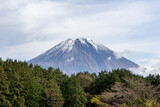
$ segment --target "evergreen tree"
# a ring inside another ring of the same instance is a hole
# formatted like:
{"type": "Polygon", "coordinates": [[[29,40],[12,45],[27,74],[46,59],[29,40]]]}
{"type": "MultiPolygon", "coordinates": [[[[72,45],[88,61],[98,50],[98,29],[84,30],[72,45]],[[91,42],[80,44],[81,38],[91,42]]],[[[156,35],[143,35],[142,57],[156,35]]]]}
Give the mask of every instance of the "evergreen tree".
{"type": "Polygon", "coordinates": [[[64,107],[84,107],[87,102],[87,100],[84,92],[81,86],[80,85],[80,81],[73,75],[72,74],[71,78],[68,79],[68,81],[66,81],[65,91],[64,89],[63,93],[65,98],[65,102],[64,107]]]}
{"type": "Polygon", "coordinates": [[[156,86],[160,85],[160,75],[159,74],[157,75],[151,75],[150,73],[150,75],[146,77],[146,81],[151,83],[151,84],[156,86]]]}
{"type": "MultiPolygon", "coordinates": [[[[0,107],[10,107],[11,105],[10,101],[9,100],[10,91],[9,88],[10,83],[5,72],[6,71],[4,71],[1,69],[0,72],[0,107]]],[[[2,68],[2,67],[0,64],[0,68],[2,68]]]]}
{"type": "Polygon", "coordinates": [[[22,74],[23,79],[22,80],[24,84],[24,91],[25,101],[25,105],[29,106],[33,106],[35,107],[45,105],[41,102],[43,101],[42,94],[42,88],[36,79],[31,73],[32,72],[24,72],[23,76],[22,74]]]}
{"type": "Polygon", "coordinates": [[[11,89],[12,93],[12,105],[15,106],[21,107],[25,107],[25,103],[24,90],[24,84],[22,80],[21,82],[21,78],[18,71],[16,72],[13,73],[13,78],[14,82],[13,80],[14,83],[11,84],[13,84],[12,87],[12,91],[11,89]]]}

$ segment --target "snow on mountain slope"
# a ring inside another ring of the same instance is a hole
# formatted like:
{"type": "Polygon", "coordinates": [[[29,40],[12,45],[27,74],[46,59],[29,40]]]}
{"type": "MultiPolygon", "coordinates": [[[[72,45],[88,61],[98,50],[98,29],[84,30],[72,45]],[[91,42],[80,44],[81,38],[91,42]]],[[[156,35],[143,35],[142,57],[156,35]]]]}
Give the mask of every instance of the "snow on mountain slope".
{"type": "Polygon", "coordinates": [[[92,39],[86,38],[79,38],[75,39],[68,39],[64,41],[63,41],[54,47],[50,49],[42,54],[28,61],[29,63],[38,64],[45,68],[51,66],[55,68],[59,68],[63,71],[68,74],[80,72],[81,71],[98,72],[102,70],[106,70],[110,71],[113,69],[124,68],[128,69],[129,68],[138,67],[138,65],[131,61],[123,57],[119,58],[116,57],[115,52],[114,52],[108,48],[101,44],[96,43],[91,40],[92,39]]]}

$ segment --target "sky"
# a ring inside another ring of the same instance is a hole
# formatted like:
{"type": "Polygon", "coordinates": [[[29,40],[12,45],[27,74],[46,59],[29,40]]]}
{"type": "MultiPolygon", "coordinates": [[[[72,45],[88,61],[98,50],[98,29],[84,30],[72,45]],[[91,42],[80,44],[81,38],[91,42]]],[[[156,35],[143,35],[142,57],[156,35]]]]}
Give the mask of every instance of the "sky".
{"type": "MultiPolygon", "coordinates": [[[[8,58],[15,59],[23,61],[25,60],[27,61],[33,58],[47,50],[51,48],[60,42],[69,38],[88,37],[94,41],[102,44],[106,46],[112,50],[129,59],[143,67],[147,67],[151,70],[145,72],[146,74],[150,73],[155,74],[160,73],[160,32],[160,0],[0,0],[0,56],[4,61],[8,58]]],[[[136,73],[144,74],[138,71],[137,69],[136,73]]]]}

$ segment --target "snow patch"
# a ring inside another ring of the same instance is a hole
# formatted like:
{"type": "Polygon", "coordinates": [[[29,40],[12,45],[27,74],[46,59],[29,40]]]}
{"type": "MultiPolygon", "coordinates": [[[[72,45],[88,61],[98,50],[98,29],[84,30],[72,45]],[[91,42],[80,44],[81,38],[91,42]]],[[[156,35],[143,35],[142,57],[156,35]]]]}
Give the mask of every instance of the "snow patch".
{"type": "Polygon", "coordinates": [[[111,59],[111,57],[106,58],[110,61],[111,59]]]}
{"type": "Polygon", "coordinates": [[[98,49],[98,44],[94,43],[90,38],[88,38],[86,39],[88,43],[90,43],[97,51],[98,49]]]}
{"type": "Polygon", "coordinates": [[[83,38],[79,38],[79,40],[82,44],[86,44],[85,39],[83,38]]]}
{"type": "Polygon", "coordinates": [[[100,50],[111,51],[110,49],[103,45],[98,43],[92,42],[94,41],[89,38],[84,39],[93,46],[96,50],[100,50]]]}
{"type": "Polygon", "coordinates": [[[69,40],[65,41],[61,44],[60,45],[61,48],[64,53],[65,51],[70,52],[72,49],[74,45],[74,39],[67,39],[69,40]]]}
{"type": "Polygon", "coordinates": [[[56,48],[61,48],[63,52],[67,50],[69,53],[71,51],[77,39],[82,43],[80,44],[84,44],[88,46],[88,43],[93,46],[96,50],[110,50],[108,48],[103,45],[93,42],[94,41],[89,38],[76,38],[78,39],[75,38],[73,39],[69,39],[60,43],[57,47],[56,45],[56,48]]]}

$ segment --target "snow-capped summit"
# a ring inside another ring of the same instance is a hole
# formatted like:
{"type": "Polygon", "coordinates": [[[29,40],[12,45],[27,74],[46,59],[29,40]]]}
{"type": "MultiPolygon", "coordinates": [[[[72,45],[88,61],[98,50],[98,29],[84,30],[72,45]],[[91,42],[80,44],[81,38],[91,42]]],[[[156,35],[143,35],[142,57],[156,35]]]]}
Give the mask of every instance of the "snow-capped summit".
{"type": "Polygon", "coordinates": [[[50,49],[42,54],[28,61],[29,63],[38,64],[42,66],[43,67],[49,67],[51,66],[55,68],[59,68],[63,71],[68,74],[80,72],[81,71],[98,72],[102,70],[106,70],[110,71],[113,69],[124,68],[128,69],[129,68],[138,67],[138,65],[133,62],[130,61],[123,57],[117,58],[114,52],[108,48],[101,44],[93,42],[94,41],[89,38],[78,38],[74,39],[68,39],[64,41],[63,41],[54,47],[50,49]]]}

